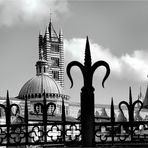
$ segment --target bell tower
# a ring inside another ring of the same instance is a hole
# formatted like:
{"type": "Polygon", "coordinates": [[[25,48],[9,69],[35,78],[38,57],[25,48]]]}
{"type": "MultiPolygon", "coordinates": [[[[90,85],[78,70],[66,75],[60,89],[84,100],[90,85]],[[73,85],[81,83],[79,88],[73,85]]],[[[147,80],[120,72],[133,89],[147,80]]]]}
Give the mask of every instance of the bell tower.
{"type": "Polygon", "coordinates": [[[39,37],[39,60],[41,57],[41,51],[43,48],[43,55],[45,60],[47,60],[49,66],[48,71],[49,75],[56,81],[60,84],[63,89],[64,87],[64,57],[63,40],[63,34],[61,29],[59,32],[59,34],[57,34],[52,24],[51,19],[50,20],[48,27],[46,27],[45,32],[45,33],[43,36],[40,32],[39,37]]]}

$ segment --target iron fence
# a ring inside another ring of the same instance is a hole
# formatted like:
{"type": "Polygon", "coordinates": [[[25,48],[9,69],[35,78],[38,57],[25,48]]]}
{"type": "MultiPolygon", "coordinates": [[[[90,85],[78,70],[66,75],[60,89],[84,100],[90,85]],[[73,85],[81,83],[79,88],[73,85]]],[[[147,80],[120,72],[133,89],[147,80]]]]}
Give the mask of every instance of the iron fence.
{"type": "MultiPolygon", "coordinates": [[[[28,115],[29,113],[28,109],[27,98],[26,97],[24,105],[25,111],[24,117],[19,117],[19,111],[15,114],[10,113],[13,106],[17,107],[17,104],[10,104],[9,96],[7,92],[6,105],[0,104],[0,107],[5,110],[5,115],[6,119],[4,123],[0,125],[0,146],[19,146],[23,145],[25,146],[38,145],[42,146],[46,145],[51,146],[55,145],[56,146],[82,146],[82,122],[80,121],[72,122],[67,120],[65,115],[64,104],[64,99],[62,105],[62,110],[61,121],[48,121],[48,116],[51,117],[47,114],[47,109],[46,106],[50,105],[45,101],[46,97],[43,93],[44,99],[44,106],[45,110],[43,110],[42,116],[43,118],[42,122],[35,122],[29,121],[28,115]],[[12,117],[20,118],[20,122],[12,122],[12,117]],[[47,116],[44,118],[45,113],[47,116]]],[[[111,105],[110,109],[111,114],[110,118],[105,121],[103,120],[95,120],[94,125],[94,146],[107,145],[126,145],[133,144],[138,145],[136,144],[148,145],[148,121],[134,121],[134,106],[131,111],[132,115],[129,111],[130,116],[127,122],[119,122],[115,121],[114,112],[114,106],[113,99],[111,105]]],[[[139,103],[141,104],[140,109],[138,107],[139,113],[142,107],[142,102],[137,101],[133,102],[132,103],[131,89],[130,87],[130,92],[129,103],[124,101],[123,104],[127,104],[133,106],[139,103]]],[[[122,110],[122,101],[119,104],[119,109],[122,110]]],[[[37,118],[39,116],[36,114],[37,118]]]]}
{"type": "MultiPolygon", "coordinates": [[[[80,121],[73,122],[69,121],[66,121],[65,110],[64,99],[62,99],[62,110],[61,121],[47,120],[55,115],[53,113],[48,114],[48,107],[53,104],[51,103],[47,103],[46,101],[46,97],[45,92],[42,94],[43,98],[43,105],[42,103],[43,110],[42,114],[35,113],[34,116],[36,116],[36,120],[33,121],[29,120],[29,114],[32,113],[28,111],[27,96],[24,97],[24,106],[25,110],[24,113],[25,113],[23,118],[19,113],[19,108],[18,104],[10,104],[9,95],[7,91],[6,105],[2,104],[0,104],[0,108],[4,110],[3,123],[0,124],[0,146],[6,146],[37,145],[48,145],[49,143],[49,146],[54,145],[63,145],[67,144],[67,145],[76,143],[80,143],[81,139],[80,121]],[[12,111],[12,109],[15,105],[16,109],[15,114],[12,111]],[[42,121],[37,120],[39,116],[42,116],[42,121]],[[13,119],[15,118],[16,120],[13,119]]],[[[55,109],[52,110],[55,111],[55,109]]]]}

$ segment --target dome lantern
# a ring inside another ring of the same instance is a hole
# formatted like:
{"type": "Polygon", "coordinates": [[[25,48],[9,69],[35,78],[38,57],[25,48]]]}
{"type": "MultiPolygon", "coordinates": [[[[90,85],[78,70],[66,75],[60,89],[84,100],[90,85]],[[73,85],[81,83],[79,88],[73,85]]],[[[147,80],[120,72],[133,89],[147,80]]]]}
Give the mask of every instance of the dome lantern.
{"type": "Polygon", "coordinates": [[[36,75],[38,76],[44,74],[48,75],[48,62],[44,59],[43,52],[43,48],[41,51],[41,55],[39,61],[36,62],[36,75]]]}

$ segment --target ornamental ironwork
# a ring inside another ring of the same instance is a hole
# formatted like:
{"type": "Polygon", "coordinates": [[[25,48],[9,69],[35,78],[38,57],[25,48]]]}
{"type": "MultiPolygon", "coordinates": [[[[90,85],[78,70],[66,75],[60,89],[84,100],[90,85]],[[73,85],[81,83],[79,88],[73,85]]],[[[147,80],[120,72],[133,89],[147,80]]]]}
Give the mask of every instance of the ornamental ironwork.
{"type": "Polygon", "coordinates": [[[104,83],[108,77],[110,73],[110,68],[107,62],[103,61],[99,61],[95,62],[92,66],[91,57],[91,55],[89,41],[87,36],[85,51],[85,54],[84,65],[77,61],[73,61],[67,65],[67,74],[71,82],[71,87],[73,86],[73,82],[70,71],[73,66],[75,66],[79,67],[82,73],[84,82],[84,85],[81,90],[81,117],[82,127],[81,125],[82,131],[82,146],[87,147],[93,146],[95,145],[94,129],[94,87],[92,86],[93,76],[94,73],[97,68],[101,66],[105,67],[107,71],[106,72],[105,76],[102,82],[102,86],[104,87],[104,83]]]}

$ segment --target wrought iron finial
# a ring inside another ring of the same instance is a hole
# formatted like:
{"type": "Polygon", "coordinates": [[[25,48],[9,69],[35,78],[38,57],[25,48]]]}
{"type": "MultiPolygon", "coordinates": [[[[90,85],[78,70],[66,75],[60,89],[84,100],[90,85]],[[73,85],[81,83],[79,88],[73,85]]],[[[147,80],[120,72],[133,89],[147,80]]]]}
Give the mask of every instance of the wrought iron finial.
{"type": "Polygon", "coordinates": [[[102,86],[104,87],[104,83],[105,81],[108,77],[110,73],[110,68],[107,62],[103,61],[98,61],[91,66],[91,56],[90,51],[89,40],[87,36],[86,43],[85,56],[84,65],[83,65],[79,62],[78,61],[74,61],[68,64],[67,69],[67,74],[71,82],[71,89],[73,86],[73,79],[72,79],[70,71],[73,66],[75,66],[79,67],[82,73],[84,81],[84,86],[87,87],[92,87],[92,81],[93,75],[96,69],[101,66],[104,66],[106,69],[107,70],[103,80],[102,82],[102,86]]]}
{"type": "Polygon", "coordinates": [[[129,104],[132,104],[132,96],[131,87],[129,87],[129,104]]]}
{"type": "Polygon", "coordinates": [[[89,67],[91,67],[91,57],[90,48],[88,36],[87,37],[86,42],[85,53],[84,66],[89,67]]]}
{"type": "Polygon", "coordinates": [[[6,104],[7,108],[11,107],[10,106],[9,93],[8,89],[7,91],[6,104]]]}
{"type": "Polygon", "coordinates": [[[112,96],[111,103],[111,122],[115,122],[115,118],[114,107],[113,98],[112,96]]]}
{"type": "Polygon", "coordinates": [[[80,69],[83,75],[84,70],[84,66],[79,62],[78,61],[74,61],[70,63],[69,63],[67,67],[67,74],[71,82],[71,87],[70,88],[74,87],[73,86],[73,79],[72,79],[70,71],[73,66],[78,66],[80,69]]]}
{"type": "Polygon", "coordinates": [[[5,108],[6,114],[6,123],[9,127],[11,120],[11,110],[9,96],[9,91],[7,90],[6,104],[6,108],[5,106],[6,110],[5,108]]]}
{"type": "Polygon", "coordinates": [[[70,71],[73,66],[75,66],[79,67],[82,73],[83,77],[84,85],[81,90],[81,111],[82,133],[82,147],[90,147],[94,146],[94,138],[95,140],[94,133],[94,89],[92,85],[93,79],[93,75],[96,69],[101,66],[104,66],[106,69],[107,70],[104,78],[102,82],[102,86],[104,87],[104,83],[105,81],[108,77],[110,73],[110,68],[108,64],[104,61],[98,61],[92,65],[91,64],[91,58],[89,42],[88,38],[87,36],[86,43],[85,56],[84,61],[84,65],[77,61],[74,61],[68,64],[67,69],[67,74],[71,82],[71,87],[73,86],[73,82],[70,71]]]}
{"type": "Polygon", "coordinates": [[[136,104],[140,104],[141,106],[139,110],[140,112],[141,108],[142,110],[143,104],[140,100],[135,100],[137,101],[132,102],[132,94],[131,87],[129,87],[129,103],[125,101],[121,101],[119,104],[119,108],[121,112],[123,112],[122,109],[122,107],[120,106],[125,105],[126,106],[128,110],[129,120],[131,122],[135,121],[134,120],[134,111],[136,104]]]}

